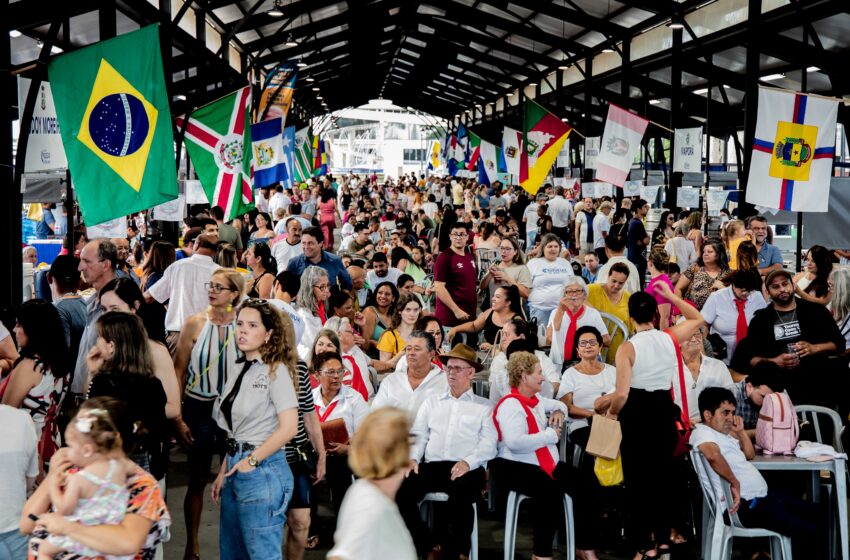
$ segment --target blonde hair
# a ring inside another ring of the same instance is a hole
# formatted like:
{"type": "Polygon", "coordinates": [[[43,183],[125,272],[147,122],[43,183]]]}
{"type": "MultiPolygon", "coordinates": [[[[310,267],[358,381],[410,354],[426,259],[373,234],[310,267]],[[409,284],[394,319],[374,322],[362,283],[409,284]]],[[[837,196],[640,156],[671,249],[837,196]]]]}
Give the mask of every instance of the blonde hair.
{"type": "Polygon", "coordinates": [[[522,375],[531,373],[535,365],[539,363],[537,356],[529,352],[522,351],[513,353],[510,357],[507,364],[508,378],[509,384],[511,388],[517,388],[520,384],[522,379],[522,375]]]}
{"type": "Polygon", "coordinates": [[[98,453],[106,454],[116,449],[122,448],[122,439],[107,410],[100,408],[81,408],[76,415],[72,424],[81,437],[92,444],[98,453]]]}
{"type": "Polygon", "coordinates": [[[729,245],[737,231],[743,231],[746,227],[743,221],[737,219],[729,221],[721,231],[722,240],[727,249],[730,249],[729,245]]]}
{"type": "Polygon", "coordinates": [[[234,268],[219,268],[210,277],[219,276],[226,279],[229,283],[231,288],[232,288],[237,292],[238,296],[234,301],[236,305],[243,297],[245,293],[245,280],[243,275],[239,271],[234,268]]]}
{"type": "Polygon", "coordinates": [[[348,461],[351,470],[357,477],[371,479],[384,479],[407,467],[409,463],[409,442],[410,422],[407,414],[398,408],[386,407],[370,413],[363,422],[352,438],[348,461]]]}

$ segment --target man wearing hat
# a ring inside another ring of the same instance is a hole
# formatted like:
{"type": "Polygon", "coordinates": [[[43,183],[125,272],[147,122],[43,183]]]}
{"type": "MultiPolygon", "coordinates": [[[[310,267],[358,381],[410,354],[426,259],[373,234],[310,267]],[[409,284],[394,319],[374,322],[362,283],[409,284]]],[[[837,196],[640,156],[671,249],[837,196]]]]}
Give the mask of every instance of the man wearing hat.
{"type": "Polygon", "coordinates": [[[438,357],[446,366],[448,390],[425,399],[418,412],[412,430],[411,462],[412,470],[399,491],[397,499],[401,513],[421,555],[433,557],[436,550],[442,558],[468,558],[474,513],[472,507],[484,483],[486,462],[496,457],[497,434],[491,418],[492,408],[488,400],[474,394],[471,388],[472,376],[482,368],[473,349],[465,344],[458,344],[449,352],[438,357]],[[420,517],[418,504],[429,492],[443,492],[449,496],[446,512],[446,530],[441,532],[444,538],[436,540],[420,517]]]}
{"type": "Polygon", "coordinates": [[[745,338],[737,348],[731,366],[740,373],[747,372],[761,362],[770,361],[783,370],[783,383],[793,402],[800,404],[814,404],[832,407],[836,404],[838,383],[837,374],[829,357],[845,350],[845,340],[827,308],[823,305],[796,298],[792,276],[786,269],[778,269],[770,272],[764,280],[771,302],[766,308],[756,311],[747,329],[745,338]]]}

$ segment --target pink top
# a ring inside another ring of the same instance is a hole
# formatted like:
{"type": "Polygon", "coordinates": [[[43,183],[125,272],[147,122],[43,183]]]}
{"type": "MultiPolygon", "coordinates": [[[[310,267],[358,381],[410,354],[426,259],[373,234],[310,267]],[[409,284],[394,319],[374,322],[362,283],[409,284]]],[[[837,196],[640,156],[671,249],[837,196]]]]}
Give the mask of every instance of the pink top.
{"type": "MultiPolygon", "coordinates": [[[[651,279],[644,290],[653,296],[658,305],[665,304],[670,304],[671,302],[658,291],[656,291],[655,286],[658,283],[666,283],[673,292],[674,287],[667,274],[663,274],[651,279]]],[[[669,316],[672,317],[676,308],[671,305],[671,311],[669,316]]],[[[660,318],[656,315],[655,326],[659,327],[658,322],[660,318]]],[[[671,325],[661,325],[660,328],[665,329],[671,325]]]]}
{"type": "Polygon", "coordinates": [[[336,210],[335,203],[335,199],[330,199],[326,202],[319,202],[318,206],[320,214],[323,218],[333,218],[336,210]]]}

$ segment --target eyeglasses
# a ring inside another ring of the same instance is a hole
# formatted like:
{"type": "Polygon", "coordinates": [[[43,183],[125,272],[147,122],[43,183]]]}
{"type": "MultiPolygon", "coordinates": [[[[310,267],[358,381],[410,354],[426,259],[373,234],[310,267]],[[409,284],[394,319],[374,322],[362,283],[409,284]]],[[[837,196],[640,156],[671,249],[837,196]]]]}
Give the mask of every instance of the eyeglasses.
{"type": "Polygon", "coordinates": [[[328,377],[337,376],[343,376],[346,371],[343,367],[338,369],[329,369],[319,370],[320,374],[328,377]]]}
{"type": "Polygon", "coordinates": [[[595,340],[582,340],[578,342],[578,346],[581,347],[594,347],[598,345],[598,342],[595,340]]]}
{"type": "Polygon", "coordinates": [[[576,295],[584,295],[584,290],[566,290],[563,294],[571,296],[576,295]]]}
{"type": "Polygon", "coordinates": [[[323,291],[327,290],[330,290],[330,285],[328,284],[322,284],[324,285],[318,285],[313,287],[315,288],[323,291]]]}
{"type": "Polygon", "coordinates": [[[233,289],[219,284],[209,283],[209,282],[204,284],[206,290],[215,294],[219,294],[223,291],[234,291],[233,289]]]}
{"type": "Polygon", "coordinates": [[[465,233],[454,233],[450,234],[450,237],[457,238],[463,238],[467,237],[467,233],[463,232],[465,233]]]}
{"type": "Polygon", "coordinates": [[[447,368],[447,372],[450,373],[459,373],[465,371],[469,369],[472,369],[472,366],[450,366],[448,367],[447,368]]]}

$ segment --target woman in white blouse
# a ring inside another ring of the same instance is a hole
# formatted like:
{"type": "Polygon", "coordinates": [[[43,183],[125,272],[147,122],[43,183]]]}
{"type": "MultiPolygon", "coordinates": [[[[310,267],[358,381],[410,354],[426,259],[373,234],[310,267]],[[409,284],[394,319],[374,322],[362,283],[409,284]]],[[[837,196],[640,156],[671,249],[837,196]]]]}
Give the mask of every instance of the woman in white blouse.
{"type": "Polygon", "coordinates": [[[561,250],[561,240],[553,234],[547,234],[542,237],[541,244],[543,256],[529,260],[527,266],[531,274],[532,285],[528,300],[530,318],[537,320],[538,325],[547,325],[552,311],[556,308],[562,292],[562,288],[567,279],[574,274],[572,267],[568,261],[560,256],[561,250]]]}
{"type": "Polygon", "coordinates": [[[557,307],[552,314],[547,329],[547,341],[550,345],[549,357],[556,366],[562,372],[563,365],[577,359],[572,355],[576,345],[576,335],[577,329],[587,326],[594,327],[598,332],[603,333],[603,344],[607,346],[610,342],[611,338],[599,312],[594,308],[586,304],[588,292],[588,286],[584,279],[578,276],[573,276],[568,278],[563,288],[562,294],[557,307]]]}
{"type": "MultiPolygon", "coordinates": [[[[538,396],[544,380],[539,361],[535,355],[527,352],[517,352],[507,361],[511,392],[500,400],[492,413],[498,436],[498,458],[494,467],[496,479],[508,489],[530,497],[534,531],[533,538],[533,558],[539,560],[552,558],[552,543],[557,526],[563,526],[563,494],[568,492],[573,499],[576,511],[587,511],[583,490],[588,487],[582,483],[580,474],[565,463],[559,461],[558,445],[564,425],[567,409],[561,401],[538,396]]],[[[594,543],[588,516],[576,516],[576,544],[582,558],[595,559],[594,543]]]]}
{"type": "Polygon", "coordinates": [[[326,329],[337,333],[340,345],[339,350],[346,372],[342,380],[343,385],[349,386],[361,395],[366,402],[374,395],[375,391],[369,375],[369,368],[373,360],[355,343],[354,330],[348,318],[342,317],[331,317],[326,324],[326,329]]]}
{"type": "Polygon", "coordinates": [[[351,483],[351,472],[348,466],[349,439],[359,427],[369,412],[369,408],[360,394],[341,382],[347,370],[343,367],[341,354],[335,352],[324,352],[313,357],[312,364],[313,369],[312,374],[318,378],[319,386],[313,390],[313,398],[322,428],[327,451],[327,479],[332,492],[334,511],[338,512],[344,495],[351,483]],[[342,426],[347,434],[345,438],[335,437],[340,435],[342,426]]]}
{"type": "Polygon", "coordinates": [[[326,302],[330,295],[330,286],[328,274],[324,269],[316,266],[309,266],[304,271],[301,277],[301,286],[296,296],[295,305],[297,314],[304,320],[304,331],[301,338],[298,342],[298,353],[301,359],[307,360],[310,346],[329,317],[329,313],[326,307],[326,302]]]}
{"type": "Polygon", "coordinates": [[[532,325],[519,317],[515,317],[503,326],[500,337],[500,351],[493,359],[490,366],[490,388],[489,399],[494,405],[504,396],[510,392],[510,388],[507,365],[509,356],[508,348],[514,341],[519,340],[525,342],[523,349],[533,353],[539,360],[544,377],[544,381],[540,392],[541,396],[552,398],[557,393],[560,380],[560,371],[550,359],[546,353],[537,349],[537,334],[532,325]]]}

